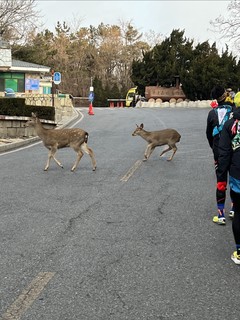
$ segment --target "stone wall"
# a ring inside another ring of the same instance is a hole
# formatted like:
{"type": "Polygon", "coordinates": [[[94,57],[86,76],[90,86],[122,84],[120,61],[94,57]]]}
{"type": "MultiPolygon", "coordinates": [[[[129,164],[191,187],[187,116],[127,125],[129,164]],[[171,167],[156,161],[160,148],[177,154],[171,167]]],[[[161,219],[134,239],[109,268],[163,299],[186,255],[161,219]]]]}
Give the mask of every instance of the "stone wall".
{"type": "Polygon", "coordinates": [[[47,106],[49,107],[54,106],[55,108],[55,122],[61,122],[63,116],[64,117],[69,117],[73,116],[74,111],[73,108],[72,100],[70,99],[69,95],[61,94],[50,95],[46,94],[47,95],[39,94],[25,94],[24,96],[26,105],[41,106],[47,106]]]}
{"type": "MultiPolygon", "coordinates": [[[[54,103],[55,111],[55,122],[46,120],[42,121],[46,128],[48,127],[51,128],[55,127],[59,123],[61,123],[62,119],[68,117],[70,118],[74,116],[75,112],[72,102],[68,95],[56,95],[30,94],[25,94],[23,95],[17,95],[25,98],[26,105],[41,106],[47,106],[51,107],[54,103]]],[[[6,116],[0,115],[0,138],[4,138],[27,137],[36,136],[35,130],[31,127],[24,127],[25,123],[30,118],[26,117],[16,117],[6,116]]]]}
{"type": "MultiPolygon", "coordinates": [[[[63,117],[67,117],[67,116],[71,117],[74,113],[73,107],[73,103],[68,94],[57,94],[53,95],[49,94],[19,93],[16,93],[16,97],[26,98],[25,99],[25,104],[27,105],[40,106],[47,106],[49,107],[54,106],[55,108],[55,120],[56,122],[60,122],[62,118],[63,117]]],[[[0,93],[0,97],[4,97],[4,93],[0,93]]]]}
{"type": "MultiPolygon", "coordinates": [[[[0,138],[14,138],[19,137],[17,138],[32,137],[37,136],[37,135],[34,128],[32,127],[25,127],[26,121],[30,119],[27,117],[7,116],[0,115],[0,138]]],[[[55,122],[48,120],[41,120],[41,121],[44,125],[45,128],[55,128],[56,126],[55,122]]]]}

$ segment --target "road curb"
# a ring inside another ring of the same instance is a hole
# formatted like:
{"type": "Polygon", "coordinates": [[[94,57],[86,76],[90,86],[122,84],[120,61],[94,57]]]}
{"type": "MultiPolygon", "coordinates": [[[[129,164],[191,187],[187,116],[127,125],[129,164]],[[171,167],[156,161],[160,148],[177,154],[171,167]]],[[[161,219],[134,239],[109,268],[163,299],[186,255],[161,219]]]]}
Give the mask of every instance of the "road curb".
{"type": "Polygon", "coordinates": [[[28,145],[41,140],[40,139],[39,137],[31,137],[33,138],[28,138],[24,140],[18,142],[14,142],[3,145],[0,146],[0,153],[15,149],[20,148],[20,147],[28,145]]]}

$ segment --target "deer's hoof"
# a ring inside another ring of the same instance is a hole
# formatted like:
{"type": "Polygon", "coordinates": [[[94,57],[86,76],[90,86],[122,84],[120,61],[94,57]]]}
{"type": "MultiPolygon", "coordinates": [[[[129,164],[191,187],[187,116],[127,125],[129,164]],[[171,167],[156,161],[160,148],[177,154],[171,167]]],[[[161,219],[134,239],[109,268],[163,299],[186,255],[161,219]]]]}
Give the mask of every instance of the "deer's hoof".
{"type": "Polygon", "coordinates": [[[145,158],[141,161],[146,162],[147,160],[147,158],[145,158]]]}

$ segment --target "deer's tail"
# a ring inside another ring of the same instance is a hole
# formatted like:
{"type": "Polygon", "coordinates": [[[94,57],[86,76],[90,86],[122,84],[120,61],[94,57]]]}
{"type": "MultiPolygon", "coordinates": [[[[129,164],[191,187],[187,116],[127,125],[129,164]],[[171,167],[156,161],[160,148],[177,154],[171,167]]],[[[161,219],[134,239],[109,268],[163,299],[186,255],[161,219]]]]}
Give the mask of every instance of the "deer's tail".
{"type": "Polygon", "coordinates": [[[88,136],[89,136],[87,132],[85,132],[84,142],[87,143],[88,141],[88,136]]]}

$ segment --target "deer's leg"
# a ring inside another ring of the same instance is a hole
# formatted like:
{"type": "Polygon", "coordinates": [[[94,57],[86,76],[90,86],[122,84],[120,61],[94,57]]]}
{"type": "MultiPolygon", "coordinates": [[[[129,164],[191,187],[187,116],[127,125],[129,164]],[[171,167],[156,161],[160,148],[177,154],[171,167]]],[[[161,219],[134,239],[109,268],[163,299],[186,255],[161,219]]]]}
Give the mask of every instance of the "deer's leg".
{"type": "Polygon", "coordinates": [[[145,159],[144,157],[143,161],[147,161],[154,150],[155,148],[152,144],[148,144],[148,145],[145,151],[144,155],[145,159]]]}
{"type": "Polygon", "coordinates": [[[63,168],[63,164],[62,166],[61,162],[58,161],[54,155],[52,155],[53,160],[57,163],[57,165],[61,167],[62,168],[63,168]]]}
{"type": "Polygon", "coordinates": [[[51,151],[52,153],[51,149],[48,154],[48,157],[47,162],[45,166],[44,171],[47,171],[48,170],[51,158],[51,151]]]}
{"type": "Polygon", "coordinates": [[[81,146],[82,151],[83,151],[89,155],[92,161],[92,167],[93,169],[91,170],[95,171],[96,169],[96,163],[95,156],[93,150],[89,147],[88,147],[86,143],[83,143],[81,146]]]}
{"type": "Polygon", "coordinates": [[[149,152],[148,157],[148,159],[154,150],[156,148],[152,146],[152,147],[149,152]]]}
{"type": "Polygon", "coordinates": [[[175,144],[171,146],[173,151],[172,156],[168,159],[166,160],[170,161],[174,158],[173,157],[175,154],[177,150],[177,148],[175,144]]]}
{"type": "Polygon", "coordinates": [[[51,147],[51,148],[48,154],[48,158],[44,171],[47,171],[49,167],[51,159],[52,157],[54,161],[62,168],[63,168],[63,166],[55,157],[56,151],[57,153],[57,148],[55,147],[51,147]]]}
{"type": "Polygon", "coordinates": [[[167,149],[163,150],[161,154],[160,153],[160,157],[165,153],[171,150],[172,148],[169,146],[167,149]]]}
{"type": "Polygon", "coordinates": [[[73,149],[77,152],[77,158],[71,170],[73,172],[75,170],[84,154],[83,153],[80,149],[76,148],[73,149]]]}
{"type": "Polygon", "coordinates": [[[163,151],[162,152],[160,155],[161,156],[165,153],[171,150],[173,150],[173,153],[170,158],[167,159],[167,161],[171,161],[173,157],[177,150],[177,148],[175,144],[173,145],[169,145],[169,147],[163,151]]]}

